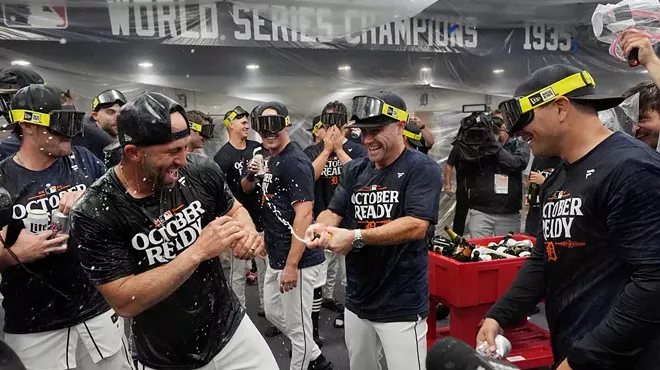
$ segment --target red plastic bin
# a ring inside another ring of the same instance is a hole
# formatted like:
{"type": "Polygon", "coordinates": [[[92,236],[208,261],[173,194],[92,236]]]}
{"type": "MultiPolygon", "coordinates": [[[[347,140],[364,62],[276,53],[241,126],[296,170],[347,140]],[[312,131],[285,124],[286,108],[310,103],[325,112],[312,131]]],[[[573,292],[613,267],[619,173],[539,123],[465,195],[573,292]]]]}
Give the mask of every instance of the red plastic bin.
{"type": "MultiPolygon", "coordinates": [[[[524,258],[516,258],[466,263],[462,263],[429,251],[429,272],[430,310],[428,320],[428,345],[432,345],[438,337],[450,335],[465,342],[474,347],[479,324],[490,307],[507,291],[525,260],[524,258]],[[439,302],[450,308],[450,327],[436,329],[435,308],[439,302]]],[[[549,332],[526,320],[517,327],[505,331],[505,336],[512,342],[512,351],[507,357],[522,369],[530,369],[553,364],[549,332]]],[[[503,237],[495,237],[468,240],[476,245],[485,246],[492,242],[499,242],[503,237]]],[[[517,240],[528,239],[535,243],[535,238],[518,234],[513,236],[517,240]]]]}

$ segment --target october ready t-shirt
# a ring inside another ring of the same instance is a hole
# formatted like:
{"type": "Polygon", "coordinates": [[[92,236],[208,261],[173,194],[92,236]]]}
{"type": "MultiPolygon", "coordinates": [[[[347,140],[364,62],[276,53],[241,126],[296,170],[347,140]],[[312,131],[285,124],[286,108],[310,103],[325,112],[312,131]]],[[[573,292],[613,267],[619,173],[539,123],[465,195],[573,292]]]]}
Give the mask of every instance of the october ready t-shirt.
{"type": "MultiPolygon", "coordinates": [[[[112,169],[91,187],[74,209],[73,228],[74,238],[79,245],[82,267],[95,284],[102,285],[130,275],[138,275],[169,263],[196,241],[204,227],[217,217],[224,215],[233,207],[234,199],[217,164],[199,155],[190,153],[187,157],[187,165],[179,170],[180,177],[172,189],[164,189],[144,199],[135,199],[130,196],[112,169]]],[[[134,317],[132,325],[139,362],[156,369],[193,369],[205,366],[219,353],[229,341],[243,318],[244,312],[225,278],[219,258],[214,258],[201,263],[188,279],[172,294],[157,304],[134,317]]]]}
{"type": "MultiPolygon", "coordinates": [[[[314,196],[313,188],[314,174],[311,161],[298,147],[290,143],[278,155],[267,158],[266,162],[265,175],[262,182],[264,221],[264,237],[269,259],[270,268],[280,270],[284,269],[291,246],[291,228],[294,224],[295,214],[293,204],[297,202],[313,202],[314,196]]],[[[322,263],[325,259],[323,250],[306,248],[298,265],[299,268],[311,267],[322,263]]],[[[304,235],[304,230],[300,230],[300,237],[304,235]]]]}
{"type": "MultiPolygon", "coordinates": [[[[39,276],[35,276],[18,265],[8,268],[2,272],[2,281],[0,289],[4,297],[5,321],[4,331],[13,334],[21,334],[50,331],[73,326],[107,311],[110,307],[84,273],[80,265],[77,245],[69,238],[67,251],[60,253],[53,253],[41,259],[28,263],[24,263],[25,267],[39,276]]],[[[105,172],[105,166],[86,148],[73,147],[71,156],[59,158],[48,168],[42,171],[32,171],[21,166],[10,156],[0,163],[0,186],[5,188],[12,196],[13,204],[13,220],[8,226],[6,241],[8,245],[13,245],[24,228],[24,222],[29,210],[44,210],[50,213],[59,207],[60,198],[63,193],[87,189],[98,178],[105,172]]]]}
{"type": "MultiPolygon", "coordinates": [[[[378,170],[368,158],[358,158],[347,163],[337,188],[328,209],[342,217],[351,228],[367,229],[382,226],[399,218],[408,216],[429,221],[427,239],[433,236],[438,215],[442,178],[440,166],[428,156],[418,151],[406,149],[393,164],[378,170]]],[[[366,245],[359,250],[353,250],[346,256],[347,280],[347,308],[363,319],[382,322],[405,321],[416,321],[418,316],[426,317],[428,310],[428,239],[385,246],[366,245]]]]}
{"type": "MultiPolygon", "coordinates": [[[[314,202],[314,217],[316,218],[320,213],[326,209],[339,182],[343,165],[334,151],[329,157],[318,180],[315,181],[314,188],[315,199],[314,202]]],[[[366,157],[367,153],[363,145],[347,140],[343,144],[343,151],[352,159],[362,157],[366,157]]],[[[304,151],[310,158],[314,162],[324,150],[324,141],[310,146],[304,151]]]]}

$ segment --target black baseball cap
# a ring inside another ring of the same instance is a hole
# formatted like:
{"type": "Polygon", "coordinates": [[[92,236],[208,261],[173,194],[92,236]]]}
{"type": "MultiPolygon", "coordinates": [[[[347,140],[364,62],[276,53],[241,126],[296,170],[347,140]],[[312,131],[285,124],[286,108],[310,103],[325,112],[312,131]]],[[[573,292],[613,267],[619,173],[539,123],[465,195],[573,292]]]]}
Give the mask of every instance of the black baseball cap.
{"type": "Polygon", "coordinates": [[[386,125],[395,122],[399,122],[400,120],[381,113],[382,111],[382,106],[379,106],[379,100],[394,108],[389,113],[395,116],[405,113],[407,118],[407,106],[403,98],[396,94],[390,91],[379,91],[381,92],[364,96],[357,96],[353,98],[353,102],[351,118],[354,122],[347,125],[346,128],[374,128],[386,125]],[[370,112],[364,110],[369,108],[370,112]]]}
{"type": "Polygon", "coordinates": [[[419,148],[425,146],[422,141],[423,140],[421,136],[421,130],[416,124],[412,122],[408,122],[404,129],[404,135],[409,142],[414,146],[419,148]],[[414,137],[409,136],[415,136],[414,137]],[[419,137],[419,139],[416,138],[419,137]]]}
{"type": "Polygon", "coordinates": [[[184,108],[173,100],[162,94],[151,92],[145,92],[123,106],[118,115],[117,120],[118,138],[122,146],[130,144],[140,146],[146,146],[164,144],[175,141],[190,135],[189,123],[184,108]],[[175,133],[172,132],[171,117],[170,115],[176,112],[181,113],[187,124],[186,129],[175,133]]]}
{"type": "MultiPolygon", "coordinates": [[[[559,64],[544,67],[537,70],[528,76],[518,87],[515,91],[514,97],[523,97],[536,92],[565,78],[582,72],[582,70],[568,65],[559,64]]],[[[621,104],[625,99],[621,96],[612,96],[600,94],[596,86],[589,85],[577,89],[565,94],[564,96],[577,103],[590,106],[599,111],[610,109],[621,104]]]]}
{"type": "Polygon", "coordinates": [[[30,85],[31,84],[44,84],[44,80],[38,73],[31,69],[19,66],[13,66],[0,71],[0,89],[6,89],[17,90],[30,85]]]}

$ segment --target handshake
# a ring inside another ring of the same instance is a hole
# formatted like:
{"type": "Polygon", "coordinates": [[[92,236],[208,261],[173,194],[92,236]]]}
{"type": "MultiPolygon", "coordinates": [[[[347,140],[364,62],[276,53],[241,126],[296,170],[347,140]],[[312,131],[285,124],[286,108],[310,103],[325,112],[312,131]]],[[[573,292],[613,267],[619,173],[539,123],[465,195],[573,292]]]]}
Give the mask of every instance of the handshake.
{"type": "Polygon", "coordinates": [[[256,230],[239,222],[228,216],[222,216],[214,220],[204,227],[199,237],[190,248],[202,261],[208,260],[218,256],[227,249],[231,249],[235,258],[249,260],[255,257],[266,257],[265,245],[262,238],[256,230]]]}
{"type": "Polygon", "coordinates": [[[314,249],[316,248],[329,250],[336,254],[345,255],[351,251],[353,247],[353,242],[355,234],[353,230],[350,230],[329,226],[322,223],[317,223],[309,226],[305,234],[305,241],[308,248],[314,249]]]}

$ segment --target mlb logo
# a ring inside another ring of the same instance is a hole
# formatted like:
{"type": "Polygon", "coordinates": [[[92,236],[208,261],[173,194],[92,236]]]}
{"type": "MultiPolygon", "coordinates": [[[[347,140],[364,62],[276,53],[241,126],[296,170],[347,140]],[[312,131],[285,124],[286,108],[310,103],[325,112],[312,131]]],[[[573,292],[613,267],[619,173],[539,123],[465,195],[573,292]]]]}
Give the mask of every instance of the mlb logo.
{"type": "Polygon", "coordinates": [[[377,186],[379,185],[371,185],[371,190],[373,191],[377,190],[377,186]]]}
{"type": "Polygon", "coordinates": [[[51,187],[46,187],[45,192],[48,195],[53,194],[57,191],[57,187],[55,186],[49,186],[51,187]]]}
{"type": "Polygon", "coordinates": [[[68,28],[68,21],[67,6],[33,5],[3,5],[4,22],[7,27],[16,28],[54,29],[64,29],[68,28]]]}
{"type": "Polygon", "coordinates": [[[173,217],[173,213],[169,210],[162,215],[163,220],[166,221],[172,218],[173,217]]]}

